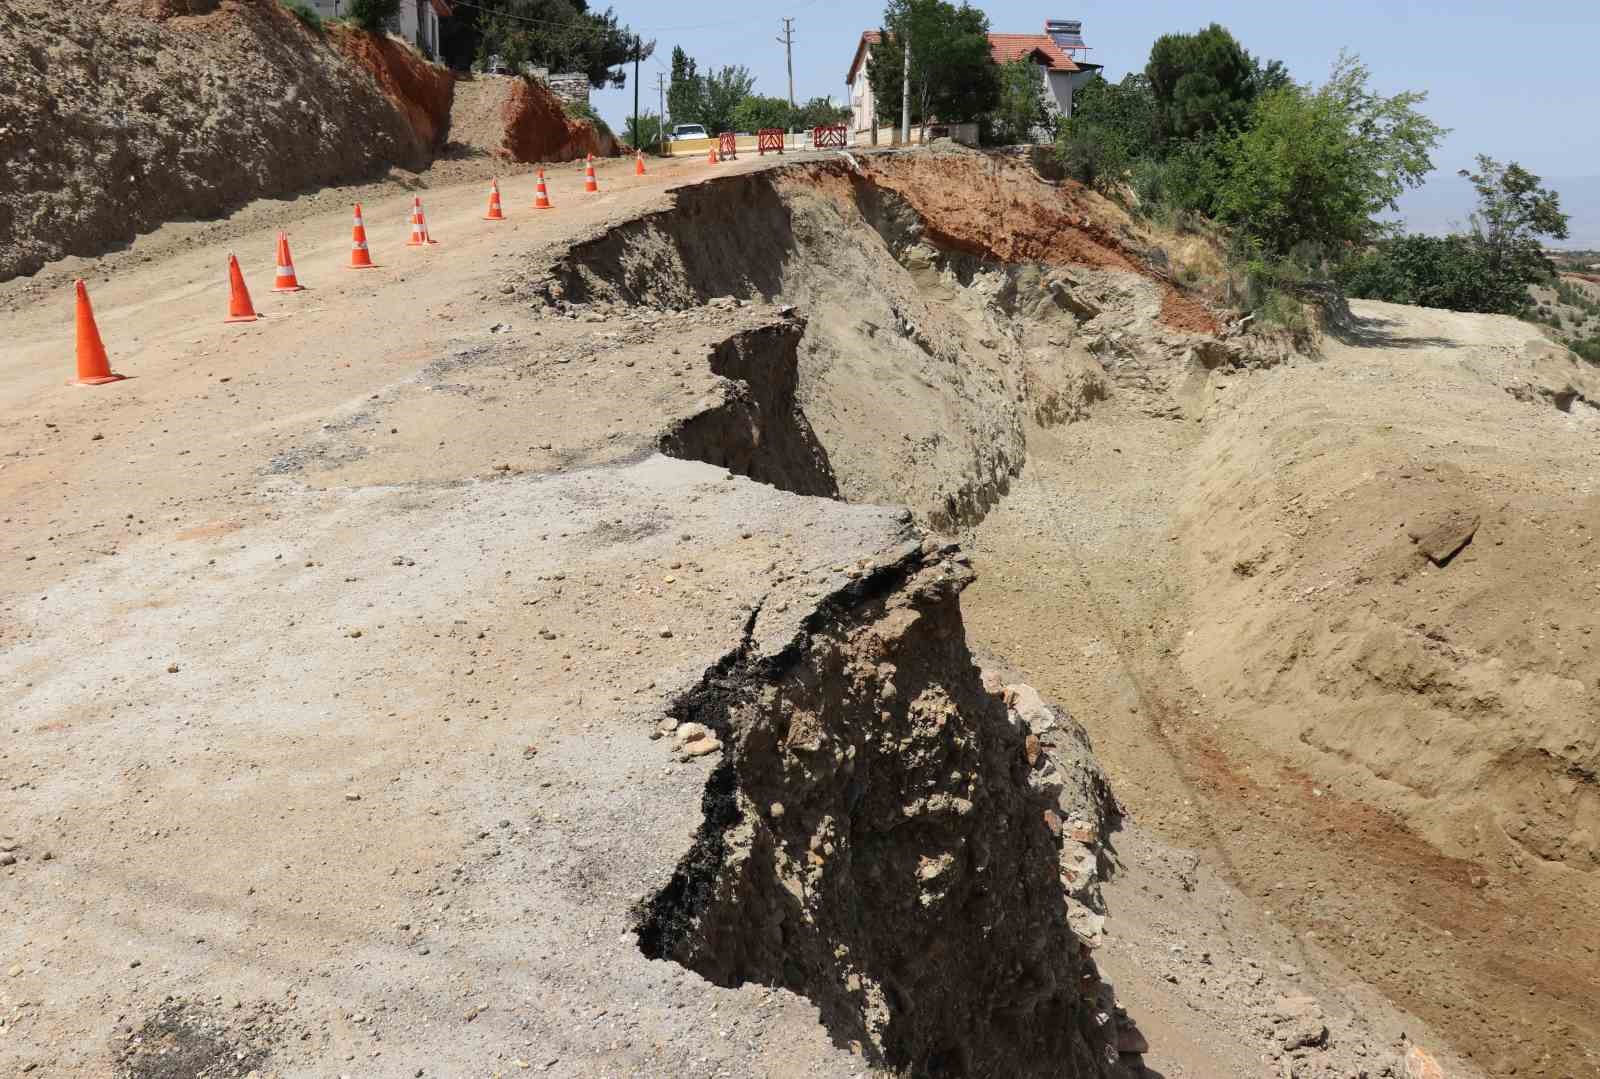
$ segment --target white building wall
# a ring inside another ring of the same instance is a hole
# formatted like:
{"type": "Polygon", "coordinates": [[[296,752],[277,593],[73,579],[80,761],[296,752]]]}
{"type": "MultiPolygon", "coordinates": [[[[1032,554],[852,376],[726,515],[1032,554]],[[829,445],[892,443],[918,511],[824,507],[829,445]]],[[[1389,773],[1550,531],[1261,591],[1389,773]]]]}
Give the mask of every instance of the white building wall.
{"type": "Polygon", "coordinates": [[[870,55],[862,64],[851,87],[852,130],[857,131],[870,130],[875,122],[875,104],[867,70],[870,59],[870,55]]]}

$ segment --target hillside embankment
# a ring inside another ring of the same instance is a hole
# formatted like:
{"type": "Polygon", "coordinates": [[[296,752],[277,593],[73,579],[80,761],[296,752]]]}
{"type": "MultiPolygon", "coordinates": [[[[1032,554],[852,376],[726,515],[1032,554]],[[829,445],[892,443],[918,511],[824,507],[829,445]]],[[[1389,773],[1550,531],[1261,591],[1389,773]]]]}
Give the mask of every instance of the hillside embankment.
{"type": "Polygon", "coordinates": [[[1309,358],[1276,340],[1230,331],[1160,273],[1149,234],[1086,196],[1039,183],[1014,162],[961,154],[885,155],[686,191],[673,214],[644,219],[577,247],[543,288],[552,301],[688,308],[719,295],[791,301],[809,317],[799,354],[798,403],[844,499],[904,502],[935,529],[965,531],[978,553],[975,642],[1063,700],[1095,701],[1085,720],[1129,800],[1175,839],[1213,850],[1235,883],[1287,920],[1329,965],[1345,964],[1433,1022],[1493,1073],[1591,1074],[1600,941],[1593,935],[1600,754],[1589,719],[1600,712],[1589,549],[1600,378],[1515,320],[1363,307],[1309,358]],[[1547,964],[1551,924],[1576,951],[1559,974],[1547,964]]]}
{"type": "Polygon", "coordinates": [[[216,215],[258,196],[283,194],[379,175],[392,165],[417,170],[430,162],[448,118],[452,77],[395,41],[332,27],[324,37],[305,28],[275,0],[225,0],[183,5],[63,5],[34,0],[10,0],[2,10],[7,32],[0,34],[0,155],[8,162],[0,183],[0,279],[32,271],[66,254],[94,255],[168,220],[216,215]]]}
{"type": "MultiPolygon", "coordinates": [[[[616,141],[587,122],[571,120],[547,88],[521,79],[482,78],[461,83],[465,102],[456,109],[457,78],[393,36],[368,34],[331,22],[320,33],[303,26],[277,0],[153,0],[101,6],[11,0],[0,8],[6,32],[0,34],[0,156],[8,163],[0,179],[0,282],[69,255],[96,257],[166,222],[213,218],[260,198],[293,196],[337,185],[372,181],[395,169],[411,185],[427,185],[427,171],[449,141],[457,157],[484,154],[503,162],[562,161],[617,152],[616,141]]],[[[460,178],[453,162],[442,182],[460,178]]]]}

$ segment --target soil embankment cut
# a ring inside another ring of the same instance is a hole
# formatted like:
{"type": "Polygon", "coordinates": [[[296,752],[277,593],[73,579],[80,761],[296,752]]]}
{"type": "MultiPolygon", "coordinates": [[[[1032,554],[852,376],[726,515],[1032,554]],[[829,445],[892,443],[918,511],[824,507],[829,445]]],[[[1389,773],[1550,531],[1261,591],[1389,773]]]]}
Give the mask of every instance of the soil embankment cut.
{"type": "Polygon", "coordinates": [[[509,76],[480,75],[458,81],[449,134],[452,151],[483,154],[518,163],[561,162],[589,156],[615,156],[620,146],[610,133],[599,129],[592,122],[569,117],[559,98],[538,81],[509,76]]]}
{"type": "Polygon", "coordinates": [[[394,165],[416,170],[428,164],[448,117],[452,77],[392,39],[376,39],[340,28],[321,36],[306,28],[274,0],[225,0],[221,3],[132,5],[123,9],[14,0],[5,7],[0,35],[0,157],[8,162],[0,183],[0,280],[28,273],[61,256],[98,254],[166,221],[215,215],[249,200],[376,176],[394,165]]]}

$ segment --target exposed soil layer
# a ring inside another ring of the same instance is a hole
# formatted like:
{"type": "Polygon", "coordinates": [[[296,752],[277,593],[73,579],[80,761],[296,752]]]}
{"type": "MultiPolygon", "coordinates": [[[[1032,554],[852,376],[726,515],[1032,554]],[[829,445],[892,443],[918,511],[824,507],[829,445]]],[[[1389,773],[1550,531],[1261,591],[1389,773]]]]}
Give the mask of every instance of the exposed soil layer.
{"type": "Polygon", "coordinates": [[[795,493],[836,498],[839,491],[826,454],[802,409],[797,396],[798,366],[796,347],[803,333],[803,323],[791,322],[740,332],[717,345],[708,357],[710,370],[721,382],[723,401],[674,425],[660,440],[663,453],[703,461],[795,493]]]}
{"type": "Polygon", "coordinates": [[[926,176],[914,184],[896,155],[882,154],[711,181],[680,191],[675,205],[581,243],[554,267],[542,291],[550,303],[638,305],[670,311],[754,299],[797,304],[808,325],[798,346],[800,402],[825,451],[843,498],[905,503],[937,530],[977,523],[998,501],[1025,462],[1024,409],[1046,425],[1079,419],[1106,390],[1106,363],[1139,369],[1143,348],[1182,353],[1210,339],[1165,324],[1175,291],[1108,238],[1120,211],[1079,188],[1050,186],[1022,170],[1008,175],[1007,187],[981,186],[979,198],[1013,198],[1012,185],[1041,209],[1035,215],[1012,214],[1006,201],[964,206],[961,215],[991,221],[991,235],[979,252],[939,215],[929,219],[906,194],[984,174],[988,156],[964,152],[928,155],[926,176]],[[1066,230],[1048,249],[1040,237],[1052,227],[1066,230]],[[1087,267],[1064,266],[1082,253],[1087,267]]]}
{"type": "Polygon", "coordinates": [[[419,155],[418,160],[424,160],[441,146],[450,121],[455,79],[448,69],[428,62],[413,49],[391,36],[364,33],[349,26],[332,26],[327,31],[327,38],[337,49],[370,74],[395,106],[399,108],[410,127],[419,155]]]}
{"type": "Polygon", "coordinates": [[[570,161],[590,155],[615,156],[620,148],[612,134],[597,129],[592,123],[568,116],[559,99],[538,81],[511,76],[477,75],[457,82],[457,101],[451,117],[450,136],[453,151],[487,155],[511,162],[530,163],[570,161]]]}
{"type": "Polygon", "coordinates": [[[686,754],[714,738],[725,754],[705,788],[705,824],[671,882],[641,908],[639,943],[646,956],[676,959],[721,986],[757,981],[803,993],[817,1004],[833,1039],[878,1064],[925,1076],[1121,1076],[1116,1027],[1102,1010],[1099,978],[1071,928],[1060,862],[1064,819],[1074,820],[1085,841],[1097,842],[1114,809],[1091,758],[1052,762],[1024,717],[984,683],[966,648],[957,597],[972,575],[947,549],[914,543],[898,560],[874,566],[802,622],[799,633],[774,649],[747,642],[674,707],[670,727],[686,754]]]}
{"type": "Polygon", "coordinates": [[[1210,334],[1220,329],[1216,316],[1202,303],[1153,270],[1134,248],[1137,240],[1124,214],[1075,183],[1044,183],[1026,162],[1016,158],[951,151],[926,157],[874,154],[862,159],[864,172],[875,185],[898,194],[929,223],[928,239],[938,246],[1005,263],[1037,263],[1123,270],[1159,276],[1163,285],[1162,321],[1174,329],[1210,334]]]}
{"type": "Polygon", "coordinates": [[[398,43],[339,30],[324,38],[307,29],[275,0],[225,0],[215,5],[155,5],[157,19],[92,5],[10,0],[0,10],[0,99],[7,105],[0,119],[0,238],[0,280],[36,270],[51,258],[99,253],[167,220],[211,216],[255,198],[376,176],[392,165],[418,169],[428,162],[449,106],[449,74],[426,64],[398,43]],[[351,62],[328,42],[334,40],[364,58],[365,66],[351,62]]]}

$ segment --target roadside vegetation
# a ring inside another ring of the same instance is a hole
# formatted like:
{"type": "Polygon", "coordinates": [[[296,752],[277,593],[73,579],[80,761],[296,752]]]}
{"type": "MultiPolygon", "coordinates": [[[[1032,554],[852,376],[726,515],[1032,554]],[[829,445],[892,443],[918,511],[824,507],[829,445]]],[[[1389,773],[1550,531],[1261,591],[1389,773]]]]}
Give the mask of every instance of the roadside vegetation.
{"type": "Polygon", "coordinates": [[[1197,32],[1168,34],[1155,41],[1145,68],[1114,83],[1098,77],[1076,90],[1072,116],[1056,126],[1055,154],[1068,175],[1127,202],[1135,212],[1180,231],[1220,224],[1230,256],[1229,298],[1271,322],[1297,329],[1307,321],[1306,304],[1334,293],[1468,311],[1528,315],[1531,286],[1554,281],[1554,269],[1541,250],[1542,240],[1566,238],[1567,224],[1557,196],[1520,165],[1479,156],[1475,172],[1462,171],[1478,189],[1479,205],[1468,232],[1444,237],[1402,233],[1380,217],[1434,168],[1433,155],[1446,131],[1420,111],[1427,94],[1415,90],[1387,96],[1373,90],[1370,70],[1354,55],[1342,55],[1323,82],[1299,82],[1279,63],[1252,56],[1225,27],[1213,24],[1197,32]]]}
{"type": "Polygon", "coordinates": [[[673,49],[671,60],[671,79],[667,96],[667,109],[672,125],[700,124],[711,134],[729,131],[752,133],[767,128],[797,131],[843,122],[849,110],[835,104],[827,97],[817,97],[791,108],[786,98],[755,93],[756,79],[744,65],[727,65],[702,72],[697,61],[680,46],[673,49]]]}

